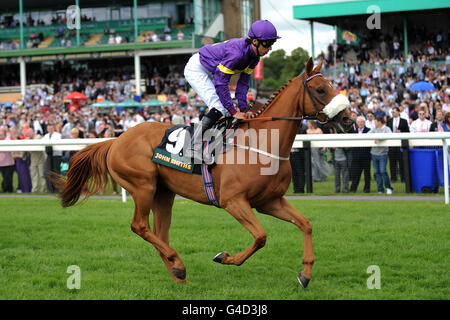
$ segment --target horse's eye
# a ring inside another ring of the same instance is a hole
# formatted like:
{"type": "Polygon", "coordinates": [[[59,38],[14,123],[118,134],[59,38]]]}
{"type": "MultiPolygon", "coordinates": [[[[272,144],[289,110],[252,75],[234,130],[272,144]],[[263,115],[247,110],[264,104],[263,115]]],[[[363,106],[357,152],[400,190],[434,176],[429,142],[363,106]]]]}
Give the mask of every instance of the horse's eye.
{"type": "Polygon", "coordinates": [[[319,94],[324,94],[325,92],[326,91],[322,88],[318,88],[317,90],[316,88],[316,92],[319,94]]]}

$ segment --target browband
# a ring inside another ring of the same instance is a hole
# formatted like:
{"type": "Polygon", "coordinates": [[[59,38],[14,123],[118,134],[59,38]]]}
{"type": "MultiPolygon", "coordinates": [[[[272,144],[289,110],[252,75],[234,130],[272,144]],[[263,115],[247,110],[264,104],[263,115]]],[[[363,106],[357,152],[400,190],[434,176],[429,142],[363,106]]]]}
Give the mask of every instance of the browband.
{"type": "Polygon", "coordinates": [[[316,74],[312,76],[311,76],[305,80],[305,82],[309,82],[309,81],[318,76],[324,76],[320,73],[318,73],[316,74]]]}

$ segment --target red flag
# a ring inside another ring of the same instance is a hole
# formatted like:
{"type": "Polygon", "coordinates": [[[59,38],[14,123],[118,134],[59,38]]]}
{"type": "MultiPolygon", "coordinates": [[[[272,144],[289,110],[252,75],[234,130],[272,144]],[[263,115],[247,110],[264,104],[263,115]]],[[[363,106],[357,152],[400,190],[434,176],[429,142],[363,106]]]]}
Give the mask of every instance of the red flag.
{"type": "Polygon", "coordinates": [[[260,59],[260,60],[256,67],[255,67],[253,75],[254,75],[254,79],[262,79],[262,70],[263,68],[262,63],[262,59],[260,59]]]}

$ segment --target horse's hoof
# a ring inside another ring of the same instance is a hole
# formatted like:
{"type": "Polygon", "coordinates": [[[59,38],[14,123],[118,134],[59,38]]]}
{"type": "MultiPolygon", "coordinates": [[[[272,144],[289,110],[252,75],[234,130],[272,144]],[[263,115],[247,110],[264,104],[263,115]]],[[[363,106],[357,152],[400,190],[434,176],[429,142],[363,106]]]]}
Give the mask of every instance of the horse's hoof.
{"type": "Polygon", "coordinates": [[[226,252],[222,252],[218,254],[213,258],[213,261],[218,263],[222,263],[223,260],[228,256],[230,255],[226,252]]]}
{"type": "Polygon", "coordinates": [[[177,268],[172,268],[172,273],[177,279],[181,280],[185,280],[186,276],[186,270],[176,269],[177,268]]]}
{"type": "Polygon", "coordinates": [[[297,279],[304,289],[306,289],[309,283],[310,279],[309,279],[300,272],[298,275],[297,279]]]}

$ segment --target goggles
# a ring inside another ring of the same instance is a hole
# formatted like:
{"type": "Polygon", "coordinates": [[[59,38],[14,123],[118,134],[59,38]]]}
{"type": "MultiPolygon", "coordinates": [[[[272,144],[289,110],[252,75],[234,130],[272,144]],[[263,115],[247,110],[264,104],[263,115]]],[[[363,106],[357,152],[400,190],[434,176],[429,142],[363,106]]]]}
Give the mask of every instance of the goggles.
{"type": "Polygon", "coordinates": [[[271,39],[269,40],[259,40],[259,43],[265,48],[270,48],[276,41],[276,39],[271,39]]]}

